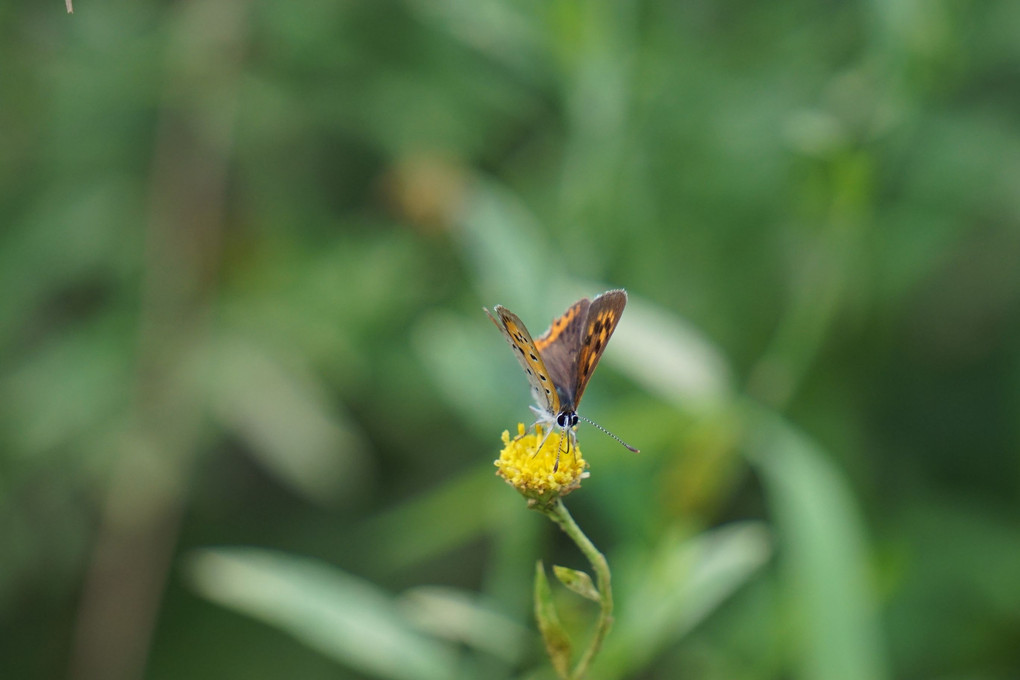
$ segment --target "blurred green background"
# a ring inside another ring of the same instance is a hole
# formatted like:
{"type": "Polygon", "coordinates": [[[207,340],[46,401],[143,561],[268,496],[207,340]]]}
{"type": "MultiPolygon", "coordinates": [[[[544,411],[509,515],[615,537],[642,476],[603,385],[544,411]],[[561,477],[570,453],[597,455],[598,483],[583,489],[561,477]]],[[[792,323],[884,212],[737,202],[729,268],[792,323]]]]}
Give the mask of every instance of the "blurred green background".
{"type": "MultiPolygon", "coordinates": [[[[636,457],[584,424],[579,431],[592,474],[567,505],[613,566],[618,615],[594,678],[881,680],[885,678],[1020,678],[1020,3],[913,0],[838,2],[487,0],[77,2],[73,16],[57,0],[0,6],[0,645],[2,678],[552,678],[530,612],[535,560],[585,568],[577,549],[492,473],[501,431],[529,419],[527,382],[480,307],[504,303],[538,332],[578,297],[625,286],[631,301],[581,411],[643,450],[636,457]]],[[[594,618],[594,608],[559,587],[561,615],[580,643],[594,618]]]]}

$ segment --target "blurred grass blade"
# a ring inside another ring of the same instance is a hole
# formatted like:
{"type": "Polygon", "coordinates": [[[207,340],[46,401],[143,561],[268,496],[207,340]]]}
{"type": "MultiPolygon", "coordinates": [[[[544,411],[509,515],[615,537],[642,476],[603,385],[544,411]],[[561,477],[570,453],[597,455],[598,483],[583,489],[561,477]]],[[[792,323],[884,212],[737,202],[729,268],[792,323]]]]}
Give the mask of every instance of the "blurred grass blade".
{"type": "Polygon", "coordinates": [[[551,244],[535,218],[517,196],[499,185],[482,177],[476,177],[457,219],[457,229],[453,232],[466,252],[465,262],[474,268],[474,280],[479,282],[483,296],[497,295],[513,289],[515,300],[502,299],[489,302],[509,305],[526,319],[539,309],[533,306],[529,309],[526,305],[534,305],[548,297],[551,282],[563,268],[555,265],[548,254],[551,250],[551,244]]]}
{"type": "Polygon", "coordinates": [[[760,471],[781,540],[782,564],[786,569],[787,592],[795,609],[802,644],[801,677],[810,680],[880,680],[889,676],[880,641],[881,635],[875,608],[875,598],[868,582],[868,560],[862,521],[847,483],[820,449],[777,417],[762,412],[754,422],[751,445],[751,459],[760,471]]]}
{"type": "Polygon", "coordinates": [[[558,675],[562,678],[568,677],[570,665],[571,649],[571,643],[559,619],[548,580],[545,573],[543,564],[540,559],[536,564],[534,591],[535,616],[552,664],[558,675]]]}
{"type": "Polygon", "coordinates": [[[252,548],[225,548],[196,551],[188,563],[190,579],[195,589],[206,598],[279,628],[309,646],[358,671],[389,680],[445,680],[456,676],[457,658],[450,647],[416,632],[404,617],[392,598],[375,586],[318,561],[252,548]]]}
{"type": "Polygon", "coordinates": [[[519,664],[527,649],[526,643],[532,639],[531,632],[498,610],[496,606],[485,601],[477,593],[446,587],[427,586],[411,589],[401,597],[400,603],[408,618],[423,630],[427,630],[439,637],[467,645],[489,653],[509,664],[519,664]]]}
{"type": "Polygon", "coordinates": [[[599,592],[593,583],[591,577],[585,572],[564,567],[554,564],[553,569],[554,573],[559,581],[570,590],[588,599],[596,602],[600,602],[599,592]]]}
{"type": "Polygon", "coordinates": [[[653,555],[631,556],[632,569],[625,564],[615,570],[624,581],[626,574],[642,574],[640,583],[622,583],[619,590],[630,594],[621,598],[617,628],[607,641],[607,648],[599,663],[599,676],[607,678],[630,677],[635,669],[642,668],[664,649],[683,637],[720,606],[723,601],[748,580],[767,560],[771,553],[770,537],[764,525],[756,522],[743,522],[728,525],[686,540],[677,535],[667,535],[653,555]],[[636,563],[648,563],[644,573],[636,563]]]}
{"type": "Polygon", "coordinates": [[[613,337],[614,348],[607,351],[607,359],[654,394],[684,409],[717,407],[730,399],[732,382],[731,369],[722,352],[697,329],[680,318],[631,294],[624,318],[613,337]]]}
{"type": "MultiPolygon", "coordinates": [[[[474,316],[437,311],[424,316],[414,329],[412,335],[414,349],[433,383],[448,403],[460,412],[464,426],[491,440],[494,454],[499,441],[499,432],[511,424],[501,419],[504,412],[494,406],[507,401],[508,384],[499,377],[504,376],[511,380],[518,378],[519,368],[506,350],[506,344],[480,308],[474,316]],[[480,410],[479,404],[494,405],[480,410]]],[[[528,398],[527,383],[520,377],[516,393],[522,400],[528,398]]],[[[531,415],[522,406],[519,417],[527,419],[531,415]]]]}
{"type": "Polygon", "coordinates": [[[223,425],[246,443],[253,455],[282,481],[306,497],[321,504],[327,504],[341,497],[362,492],[367,488],[367,463],[364,443],[355,425],[344,418],[339,406],[328,401],[325,388],[318,384],[312,375],[293,370],[282,360],[251,341],[220,336],[198,368],[212,411],[223,425]]]}
{"type": "Polygon", "coordinates": [[[376,569],[389,571],[407,568],[436,557],[483,535],[503,523],[500,513],[514,507],[512,503],[519,500],[508,494],[501,496],[487,493],[498,481],[491,466],[474,469],[376,516],[360,526],[353,544],[371,544],[373,548],[370,554],[364,556],[372,561],[376,569]],[[484,503],[479,510],[480,499],[484,499],[484,503]]]}
{"type": "Polygon", "coordinates": [[[408,0],[407,5],[437,29],[446,32],[485,55],[511,68],[520,77],[534,79],[543,71],[538,66],[540,58],[544,57],[540,33],[541,27],[538,16],[522,8],[518,9],[514,3],[500,2],[496,0],[475,0],[468,2],[457,0],[408,0]]]}

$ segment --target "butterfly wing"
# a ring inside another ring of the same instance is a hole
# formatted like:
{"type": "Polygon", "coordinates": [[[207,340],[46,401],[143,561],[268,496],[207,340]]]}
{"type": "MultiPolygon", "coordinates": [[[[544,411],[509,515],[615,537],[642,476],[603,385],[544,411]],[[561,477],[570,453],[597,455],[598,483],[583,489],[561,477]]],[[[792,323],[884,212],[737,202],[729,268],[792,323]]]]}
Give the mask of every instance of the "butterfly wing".
{"type": "Polygon", "coordinates": [[[500,305],[494,306],[495,316],[486,309],[486,313],[503,334],[525,372],[531,386],[533,395],[538,405],[551,414],[559,414],[560,399],[554,382],[533,339],[524,325],[516,315],[500,305]]]}
{"type": "Polygon", "coordinates": [[[579,342],[579,348],[577,360],[576,381],[573,393],[574,400],[572,405],[576,408],[589,380],[615,329],[618,324],[627,301],[627,294],[623,289],[609,291],[600,295],[593,300],[588,308],[584,323],[584,330],[579,342]]]}
{"type": "Polygon", "coordinates": [[[559,393],[560,404],[563,409],[572,410],[576,407],[577,399],[576,391],[578,358],[580,345],[591,303],[589,299],[583,298],[566,310],[564,314],[553,321],[549,328],[535,343],[559,393]]]}

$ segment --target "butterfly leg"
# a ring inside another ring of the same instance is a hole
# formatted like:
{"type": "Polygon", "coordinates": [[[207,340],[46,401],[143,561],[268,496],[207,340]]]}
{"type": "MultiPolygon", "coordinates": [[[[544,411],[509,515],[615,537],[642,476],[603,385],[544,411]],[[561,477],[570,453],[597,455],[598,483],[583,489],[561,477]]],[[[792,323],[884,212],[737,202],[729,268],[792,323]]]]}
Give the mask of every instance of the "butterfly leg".
{"type": "Polygon", "coordinates": [[[557,453],[557,458],[553,470],[554,472],[558,470],[558,463],[561,454],[569,453],[575,456],[576,460],[576,435],[572,428],[568,427],[561,427],[561,446],[557,453]],[[562,444],[563,440],[566,442],[564,451],[562,444]]]}
{"type": "Polygon", "coordinates": [[[553,472],[557,472],[560,457],[562,454],[571,452],[571,441],[573,433],[567,428],[561,427],[560,432],[561,436],[560,440],[560,444],[557,451],[557,455],[555,463],[554,462],[553,472]],[[564,441],[565,443],[565,451],[564,448],[564,441]]]}
{"type": "MultiPolygon", "coordinates": [[[[513,441],[517,441],[528,434],[528,432],[536,430],[536,427],[541,424],[546,425],[550,422],[549,414],[538,408],[530,404],[529,407],[538,418],[526,429],[524,434],[520,434],[515,437],[513,441]]],[[[546,436],[548,436],[549,427],[546,427],[547,432],[546,436]]]]}
{"type": "Polygon", "coordinates": [[[542,418],[532,423],[524,432],[514,437],[513,441],[516,442],[525,436],[527,436],[529,432],[536,431],[537,426],[546,422],[546,419],[542,418]]]}
{"type": "MultiPolygon", "coordinates": [[[[532,455],[536,455],[539,453],[549,437],[552,431],[552,428],[546,427],[545,429],[545,433],[534,454],[532,455]]],[[[538,423],[535,424],[537,427],[538,423]]]]}
{"type": "MultiPolygon", "coordinates": [[[[557,453],[556,458],[553,469],[554,474],[557,470],[558,472],[558,467],[560,456],[563,451],[562,445],[564,438],[564,432],[561,427],[561,433],[560,444],[557,449],[557,453]]],[[[566,445],[567,447],[567,452],[570,449],[569,438],[566,445]]]]}

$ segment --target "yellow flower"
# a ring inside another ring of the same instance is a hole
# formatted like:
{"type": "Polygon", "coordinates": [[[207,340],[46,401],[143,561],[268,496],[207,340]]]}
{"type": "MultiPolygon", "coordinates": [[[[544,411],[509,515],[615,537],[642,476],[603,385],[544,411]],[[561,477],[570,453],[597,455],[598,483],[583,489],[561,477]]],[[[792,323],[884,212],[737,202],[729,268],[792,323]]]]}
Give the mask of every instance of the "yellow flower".
{"type": "Polygon", "coordinates": [[[526,434],[525,425],[518,423],[518,437],[511,440],[508,430],[501,433],[504,446],[496,463],[497,473],[529,500],[529,505],[547,505],[580,486],[580,481],[588,476],[587,465],[574,438],[556,431],[550,433],[541,450],[535,451],[544,436],[541,426],[537,426],[534,434],[526,434]],[[567,437],[573,439],[567,452],[567,437]]]}

